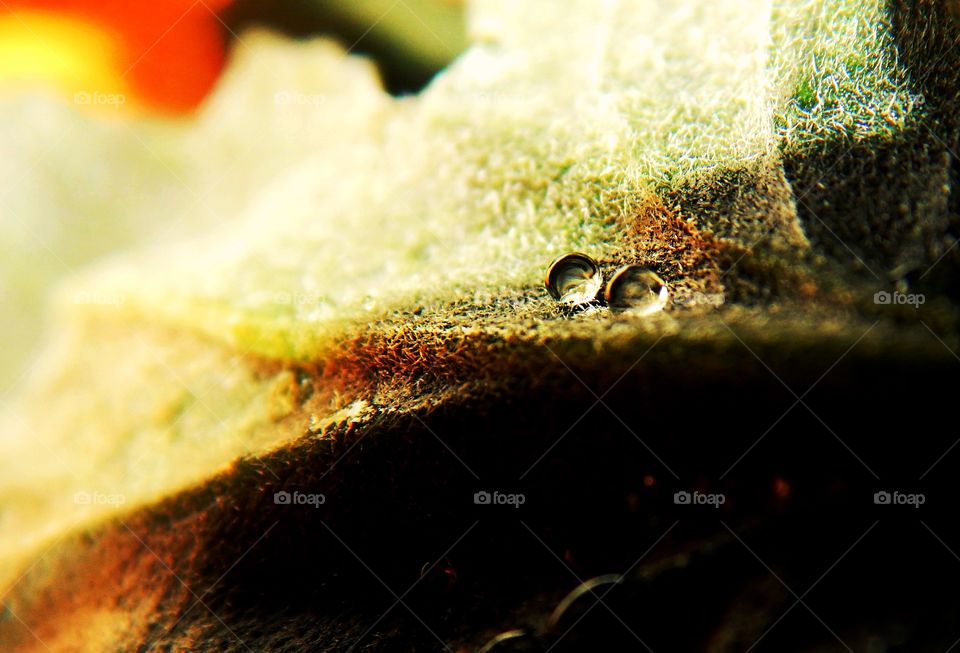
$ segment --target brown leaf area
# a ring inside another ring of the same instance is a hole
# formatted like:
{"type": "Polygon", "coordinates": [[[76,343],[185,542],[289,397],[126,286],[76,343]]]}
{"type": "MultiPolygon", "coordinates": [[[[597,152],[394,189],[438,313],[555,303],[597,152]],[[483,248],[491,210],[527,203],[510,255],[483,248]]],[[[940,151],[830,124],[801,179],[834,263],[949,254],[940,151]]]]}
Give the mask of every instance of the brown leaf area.
{"type": "MultiPolygon", "coordinates": [[[[171,567],[181,568],[170,554],[168,545],[158,541],[174,539],[162,533],[150,537],[150,544],[128,528],[119,526],[95,535],[65,537],[57,546],[69,543],[72,563],[64,566],[55,554],[38,562],[30,575],[20,580],[18,592],[9,594],[7,607],[11,624],[4,630],[3,649],[28,652],[57,651],[109,651],[124,643],[147,641],[151,636],[151,625],[157,623],[167,607],[178,606],[185,609],[189,598],[186,587],[176,581],[171,567]]],[[[146,531],[141,524],[140,529],[146,537],[146,531]]]]}
{"type": "Polygon", "coordinates": [[[629,226],[624,251],[636,251],[640,263],[654,270],[672,287],[681,287],[688,290],[719,292],[722,288],[720,279],[719,252],[722,247],[721,241],[710,233],[698,229],[692,216],[685,215],[679,206],[670,209],[658,195],[652,195],[640,203],[634,219],[629,226]]]}
{"type": "MultiPolygon", "coordinates": [[[[21,523],[60,539],[36,549],[40,561],[0,570],[0,651],[477,651],[500,632],[522,628],[533,650],[586,651],[789,651],[864,650],[945,650],[957,639],[952,625],[960,600],[940,598],[960,581],[960,572],[938,543],[959,541],[950,520],[929,519],[932,538],[913,517],[872,510],[871,495],[901,469],[920,474],[937,460],[930,498],[955,496],[955,434],[944,428],[918,428],[917,416],[955,403],[955,345],[955,314],[924,309],[922,327],[873,302],[874,281],[857,254],[878,249],[856,208],[894,206],[877,195],[878,180],[896,177],[895,164],[870,179],[859,174],[877,163],[834,168],[835,153],[803,152],[808,168],[777,156],[719,166],[634,197],[626,219],[603,222],[609,242],[586,243],[608,273],[623,263],[649,266],[668,283],[673,299],[665,314],[643,318],[601,310],[570,311],[547,300],[534,274],[516,286],[464,292],[448,302],[417,296],[339,338],[323,356],[293,360],[225,348],[219,340],[154,324],[85,318],[64,350],[62,369],[33,399],[44,430],[28,432],[76,466],[35,470],[30,459],[13,455],[26,480],[10,492],[20,508],[0,515],[11,541],[23,539],[21,523]],[[612,573],[625,575],[608,612],[574,605],[557,629],[550,622],[571,591],[612,573]],[[124,509],[96,505],[98,520],[72,521],[81,511],[72,492],[126,490],[124,509]],[[723,494],[722,509],[678,505],[675,491],[723,494]],[[523,508],[481,504],[477,491],[524,494],[523,508]],[[683,293],[716,293],[725,307],[684,302],[683,293]],[[790,605],[827,577],[810,600],[817,619],[790,605]],[[321,504],[277,501],[277,493],[324,496],[321,504]],[[829,239],[846,224],[857,252],[829,239]],[[57,530],[41,531],[47,512],[61,518],[57,530]]],[[[526,185],[550,197],[552,176],[502,176],[504,189],[526,185]]],[[[284,328],[298,327],[301,314],[284,313],[284,328]]],[[[883,253],[866,261],[881,272],[883,253]]],[[[498,206],[510,192],[489,195],[498,206]]]]}

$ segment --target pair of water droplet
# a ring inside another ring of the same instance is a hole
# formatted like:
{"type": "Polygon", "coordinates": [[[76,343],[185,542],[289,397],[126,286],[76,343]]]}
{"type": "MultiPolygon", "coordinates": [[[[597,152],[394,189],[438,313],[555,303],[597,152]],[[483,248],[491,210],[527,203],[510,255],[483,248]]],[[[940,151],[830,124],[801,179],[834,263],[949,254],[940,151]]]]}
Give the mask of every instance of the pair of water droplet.
{"type": "MultiPolygon", "coordinates": [[[[665,307],[669,294],[666,284],[655,272],[638,265],[627,265],[618,269],[607,283],[603,293],[603,299],[612,309],[628,311],[632,314],[647,315],[660,311],[665,307]]],[[[573,307],[581,306],[596,301],[603,286],[603,275],[597,262],[585,254],[575,252],[560,256],[548,267],[545,283],[547,291],[558,302],[573,307]]]]}

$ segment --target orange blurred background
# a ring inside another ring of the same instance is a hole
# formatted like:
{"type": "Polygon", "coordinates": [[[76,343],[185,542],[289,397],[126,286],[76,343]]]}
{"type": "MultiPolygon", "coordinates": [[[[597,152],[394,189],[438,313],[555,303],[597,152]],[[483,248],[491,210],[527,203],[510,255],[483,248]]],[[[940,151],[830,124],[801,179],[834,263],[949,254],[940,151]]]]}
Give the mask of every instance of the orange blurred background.
{"type": "Polygon", "coordinates": [[[322,34],[337,39],[348,52],[369,56],[379,64],[387,91],[398,94],[417,92],[466,45],[461,0],[205,0],[0,0],[0,94],[55,91],[73,104],[128,117],[143,113],[178,115],[197,109],[213,88],[225,66],[229,49],[240,40],[237,34],[252,26],[262,26],[301,39],[322,34]]]}
{"type": "Polygon", "coordinates": [[[211,89],[224,66],[226,45],[225,25],[218,15],[232,0],[156,0],[134,3],[127,0],[0,0],[0,83],[5,89],[29,87],[53,88],[80,104],[106,104],[121,102],[128,107],[141,107],[156,111],[174,113],[189,111],[198,105],[211,89]]]}

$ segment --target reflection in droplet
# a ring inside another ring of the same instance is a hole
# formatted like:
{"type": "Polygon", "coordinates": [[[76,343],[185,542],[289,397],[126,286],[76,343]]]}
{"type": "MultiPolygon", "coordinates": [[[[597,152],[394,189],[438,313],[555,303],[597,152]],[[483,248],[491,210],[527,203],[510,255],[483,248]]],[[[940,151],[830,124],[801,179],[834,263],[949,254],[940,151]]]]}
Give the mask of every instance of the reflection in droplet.
{"type": "Polygon", "coordinates": [[[620,268],[608,282],[605,292],[605,299],[610,307],[625,310],[629,310],[632,315],[648,315],[662,310],[666,305],[669,293],[665,282],[655,273],[638,265],[628,265],[620,268]]]}
{"type": "Polygon", "coordinates": [[[522,629],[515,629],[501,633],[490,640],[482,647],[476,653],[491,653],[530,652],[542,650],[537,644],[535,637],[530,633],[522,629]]]}
{"type": "Polygon", "coordinates": [[[547,290],[553,298],[559,302],[572,306],[576,306],[593,301],[601,289],[602,279],[598,264],[590,257],[581,253],[568,253],[558,258],[549,266],[545,282],[547,290]]]}
{"type": "Polygon", "coordinates": [[[623,576],[616,573],[592,578],[582,583],[566,595],[556,607],[548,619],[547,626],[548,631],[558,633],[564,633],[582,620],[585,615],[595,607],[597,602],[614,588],[623,582],[623,576]]]}

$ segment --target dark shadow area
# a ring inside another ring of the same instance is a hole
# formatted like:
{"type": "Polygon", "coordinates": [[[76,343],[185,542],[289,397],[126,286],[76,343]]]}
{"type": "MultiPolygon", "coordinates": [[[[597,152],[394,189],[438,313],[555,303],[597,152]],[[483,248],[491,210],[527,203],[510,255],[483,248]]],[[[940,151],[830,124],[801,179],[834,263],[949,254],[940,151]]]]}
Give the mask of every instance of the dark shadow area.
{"type": "Polygon", "coordinates": [[[919,271],[911,271],[916,279],[918,287],[924,285],[947,295],[956,303],[960,300],[960,246],[956,246],[960,238],[960,89],[960,7],[954,3],[942,3],[931,0],[908,2],[901,0],[894,5],[892,17],[899,56],[925,99],[931,120],[930,130],[938,144],[946,150],[944,156],[949,160],[948,173],[947,225],[944,232],[936,243],[934,253],[941,257],[935,267],[919,271]]]}
{"type": "Polygon", "coordinates": [[[956,156],[960,131],[957,90],[960,71],[960,48],[956,47],[960,32],[948,4],[929,0],[890,2],[889,18],[894,33],[899,63],[909,72],[914,92],[922,98],[922,105],[905,130],[893,138],[880,138],[855,143],[839,140],[810,145],[799,152],[785,153],[784,167],[797,199],[797,207],[807,233],[816,250],[843,265],[853,276],[879,283],[899,282],[960,301],[957,273],[960,262],[960,248],[955,247],[960,221],[956,156]]]}
{"type": "MultiPolygon", "coordinates": [[[[206,601],[222,622],[198,607],[160,641],[174,647],[202,633],[203,650],[241,651],[237,636],[256,651],[409,651],[476,650],[497,633],[519,628],[528,634],[499,644],[493,651],[546,650],[562,651],[645,650],[638,639],[655,651],[743,651],[760,638],[756,651],[840,651],[839,639],[855,650],[946,650],[960,635],[954,621],[960,602],[951,590],[960,580],[960,532],[954,520],[960,454],[950,450],[957,435],[937,425],[954,400],[952,357],[869,360],[852,351],[797,406],[790,392],[744,350],[742,360],[707,361],[694,373],[670,365],[669,357],[650,356],[605,397],[603,406],[573,378],[566,396],[465,397],[417,419],[384,417],[367,432],[332,433],[264,459],[247,461],[223,482],[181,502],[208,506],[196,564],[177,571],[197,589],[213,586],[206,601]],[[564,597],[584,581],[605,574],[623,574],[623,580],[597,588],[606,606],[589,607],[596,597],[588,591],[559,610],[564,597]],[[324,494],[323,505],[276,505],[274,492],[324,494]],[[877,491],[924,496],[923,506],[876,503],[877,491]],[[725,497],[721,505],[677,503],[676,492],[725,497]],[[523,495],[523,505],[479,501],[477,492],[523,495]]],[[[830,366],[834,354],[798,351],[788,358],[769,357],[773,371],[800,395],[830,366]]],[[[613,381],[584,368],[573,370],[601,394],[613,381]]],[[[544,363],[545,375],[570,375],[562,368],[544,363]]]]}
{"type": "MultiPolygon", "coordinates": [[[[443,51],[450,56],[444,61],[418,54],[416,50],[417,43],[406,42],[384,28],[382,21],[359,16],[350,9],[351,3],[331,0],[239,0],[225,11],[224,18],[229,38],[241,33],[245,29],[257,26],[271,28],[295,38],[326,36],[336,40],[353,54],[368,56],[375,61],[381,73],[386,89],[393,95],[417,94],[457,54],[458,42],[441,43],[443,51]]],[[[436,25],[431,25],[429,20],[414,20],[411,24],[416,30],[406,38],[443,40],[436,25]]],[[[460,33],[464,30],[462,8],[455,2],[437,3],[446,7],[444,14],[450,22],[457,21],[460,33]]],[[[380,16],[384,19],[391,12],[413,14],[413,9],[405,4],[396,3],[380,16]]]]}

